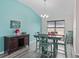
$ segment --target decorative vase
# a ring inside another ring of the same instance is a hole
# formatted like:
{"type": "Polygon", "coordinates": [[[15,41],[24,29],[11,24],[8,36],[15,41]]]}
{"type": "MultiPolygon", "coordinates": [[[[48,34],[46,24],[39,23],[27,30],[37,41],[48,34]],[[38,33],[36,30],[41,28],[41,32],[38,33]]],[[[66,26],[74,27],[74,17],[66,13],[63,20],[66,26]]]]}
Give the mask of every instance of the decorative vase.
{"type": "Polygon", "coordinates": [[[16,36],[20,35],[20,30],[18,29],[15,30],[16,36]]]}

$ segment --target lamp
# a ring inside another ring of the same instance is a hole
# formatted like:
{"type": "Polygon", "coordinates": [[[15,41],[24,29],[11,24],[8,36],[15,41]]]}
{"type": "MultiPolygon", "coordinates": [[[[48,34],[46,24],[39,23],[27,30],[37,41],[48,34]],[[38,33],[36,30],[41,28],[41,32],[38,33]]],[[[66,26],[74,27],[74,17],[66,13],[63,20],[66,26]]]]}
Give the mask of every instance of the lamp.
{"type": "Polygon", "coordinates": [[[47,10],[46,1],[48,0],[43,0],[44,2],[44,9],[45,13],[40,15],[42,16],[40,17],[45,18],[46,18],[50,17],[46,14],[47,10]]]}

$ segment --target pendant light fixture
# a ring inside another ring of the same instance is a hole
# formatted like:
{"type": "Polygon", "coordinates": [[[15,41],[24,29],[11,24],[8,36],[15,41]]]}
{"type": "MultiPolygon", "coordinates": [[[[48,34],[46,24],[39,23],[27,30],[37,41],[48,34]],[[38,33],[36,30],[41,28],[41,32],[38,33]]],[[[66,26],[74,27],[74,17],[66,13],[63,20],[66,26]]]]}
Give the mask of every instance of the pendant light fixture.
{"type": "Polygon", "coordinates": [[[47,8],[46,1],[48,0],[43,0],[44,2],[44,14],[41,14],[41,17],[43,18],[47,18],[50,17],[46,14],[47,12],[47,8]]]}

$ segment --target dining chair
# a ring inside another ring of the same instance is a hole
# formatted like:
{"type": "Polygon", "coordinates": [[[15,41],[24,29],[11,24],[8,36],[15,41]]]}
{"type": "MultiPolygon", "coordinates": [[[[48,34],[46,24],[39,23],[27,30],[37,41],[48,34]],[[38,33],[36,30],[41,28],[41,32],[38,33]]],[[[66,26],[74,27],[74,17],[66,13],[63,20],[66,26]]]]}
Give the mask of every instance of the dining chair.
{"type": "Polygon", "coordinates": [[[65,57],[67,58],[68,57],[67,54],[67,44],[72,42],[68,42],[72,40],[72,33],[71,32],[67,32],[65,36],[62,38],[64,40],[59,40],[58,42],[58,46],[59,46],[61,45],[65,46],[64,47],[64,50],[60,49],[59,48],[59,47],[58,48],[58,50],[64,51],[65,53],[65,57]]]}
{"type": "Polygon", "coordinates": [[[64,51],[65,54],[65,57],[67,57],[67,51],[66,42],[66,38],[68,37],[64,36],[62,39],[64,40],[59,40],[58,43],[58,49],[57,47],[58,51],[64,51]],[[64,46],[64,50],[61,48],[60,49],[60,45],[64,46]]]}
{"type": "Polygon", "coordinates": [[[67,46],[70,48],[67,48],[69,52],[68,53],[70,56],[67,57],[73,57],[73,31],[68,31],[68,35],[67,46]]]}
{"type": "MultiPolygon", "coordinates": [[[[40,33],[37,32],[36,36],[35,34],[34,36],[36,40],[36,51],[40,49],[39,41],[40,41],[39,35],[40,33]]],[[[48,40],[49,44],[50,46],[51,45],[51,51],[52,51],[52,47],[51,43],[52,44],[53,43],[52,40],[48,40]]],[[[40,34],[42,35],[46,35],[47,34],[40,34]]]]}
{"type": "Polygon", "coordinates": [[[39,42],[39,36],[38,38],[39,32],[36,32],[35,35],[33,35],[36,40],[36,52],[38,48],[39,50],[39,44],[38,46],[39,42]]]}
{"type": "Polygon", "coordinates": [[[40,55],[47,57],[50,57],[51,56],[53,52],[52,51],[52,44],[48,42],[48,34],[39,34],[39,47],[40,55]],[[51,48],[49,48],[50,45],[51,48]],[[48,50],[51,49],[50,51],[48,50]]]}

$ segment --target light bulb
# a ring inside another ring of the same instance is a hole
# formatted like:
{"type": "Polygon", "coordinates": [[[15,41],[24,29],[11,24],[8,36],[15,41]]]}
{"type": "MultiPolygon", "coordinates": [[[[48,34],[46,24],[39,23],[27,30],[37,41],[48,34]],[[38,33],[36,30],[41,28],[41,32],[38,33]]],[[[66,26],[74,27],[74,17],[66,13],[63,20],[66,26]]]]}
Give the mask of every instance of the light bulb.
{"type": "Polygon", "coordinates": [[[48,16],[47,14],[46,18],[50,17],[48,16]]]}
{"type": "Polygon", "coordinates": [[[45,14],[43,16],[41,13],[41,17],[46,18],[50,17],[49,16],[45,14]]]}

